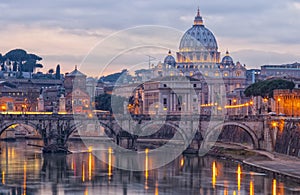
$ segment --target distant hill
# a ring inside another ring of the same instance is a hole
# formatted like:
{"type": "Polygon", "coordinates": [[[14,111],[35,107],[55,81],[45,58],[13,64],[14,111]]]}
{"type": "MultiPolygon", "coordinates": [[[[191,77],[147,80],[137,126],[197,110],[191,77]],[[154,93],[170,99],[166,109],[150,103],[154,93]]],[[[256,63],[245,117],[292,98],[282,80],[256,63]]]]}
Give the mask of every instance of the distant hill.
{"type": "Polygon", "coordinates": [[[132,80],[132,76],[128,73],[127,69],[125,69],[120,72],[112,74],[106,76],[102,76],[99,80],[99,81],[104,82],[116,83],[118,81],[120,83],[126,83],[132,80]]]}

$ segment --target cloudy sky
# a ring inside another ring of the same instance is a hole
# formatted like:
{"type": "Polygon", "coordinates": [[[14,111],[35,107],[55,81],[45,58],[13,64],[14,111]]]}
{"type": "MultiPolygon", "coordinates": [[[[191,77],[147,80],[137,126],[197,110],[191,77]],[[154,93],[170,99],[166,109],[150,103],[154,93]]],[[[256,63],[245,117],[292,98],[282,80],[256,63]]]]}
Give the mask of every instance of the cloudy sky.
{"type": "Polygon", "coordinates": [[[265,64],[272,64],[291,63],[300,60],[300,0],[215,0],[211,1],[153,0],[91,0],[87,1],[81,0],[54,0],[50,1],[32,0],[23,1],[19,0],[1,0],[0,5],[1,12],[0,19],[0,34],[1,38],[0,47],[0,53],[4,54],[13,48],[22,48],[28,51],[40,55],[43,59],[44,67],[41,71],[46,71],[60,63],[63,72],[71,71],[76,65],[88,75],[97,76],[125,68],[148,66],[148,55],[155,57],[151,64],[163,59],[169,48],[175,53],[178,47],[182,33],[192,26],[194,17],[199,5],[206,27],[213,32],[217,39],[220,52],[224,55],[227,48],[235,60],[247,65],[248,68],[257,68],[265,64]]]}

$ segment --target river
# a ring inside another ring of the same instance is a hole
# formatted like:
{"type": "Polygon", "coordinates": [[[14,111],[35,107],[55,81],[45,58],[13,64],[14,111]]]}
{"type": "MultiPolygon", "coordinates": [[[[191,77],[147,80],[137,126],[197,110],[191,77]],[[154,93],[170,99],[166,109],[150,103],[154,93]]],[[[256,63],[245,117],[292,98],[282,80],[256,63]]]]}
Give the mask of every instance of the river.
{"type": "Polygon", "coordinates": [[[28,143],[39,145],[42,141],[24,140],[20,140],[13,142],[0,142],[2,151],[1,153],[0,170],[1,176],[0,195],[46,195],[57,194],[62,195],[67,194],[71,195],[76,194],[88,195],[99,194],[111,195],[120,194],[152,194],[156,195],[177,194],[182,194],[186,195],[195,194],[208,195],[206,194],[220,195],[250,195],[258,194],[269,195],[282,195],[299,194],[300,190],[296,183],[286,180],[271,177],[262,173],[256,172],[244,167],[239,163],[213,157],[180,156],[169,164],[158,169],[141,171],[141,172],[116,169],[112,165],[112,161],[116,160],[113,152],[107,151],[108,159],[108,164],[102,162],[98,159],[87,149],[83,143],[76,141],[70,142],[70,150],[74,153],[66,156],[62,155],[42,155],[39,147],[28,146],[28,143]]]}

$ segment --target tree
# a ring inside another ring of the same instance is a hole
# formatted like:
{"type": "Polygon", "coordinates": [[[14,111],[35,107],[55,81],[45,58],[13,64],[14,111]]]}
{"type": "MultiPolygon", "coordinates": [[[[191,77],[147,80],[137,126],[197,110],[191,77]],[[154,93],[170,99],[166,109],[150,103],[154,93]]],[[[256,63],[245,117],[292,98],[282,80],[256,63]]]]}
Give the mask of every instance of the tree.
{"type": "Polygon", "coordinates": [[[60,79],[61,77],[60,69],[60,65],[58,64],[56,67],[55,77],[56,79],[60,79]]]}
{"type": "Polygon", "coordinates": [[[13,65],[13,71],[21,71],[21,67],[24,61],[26,61],[28,58],[27,52],[25,50],[21,49],[15,49],[13,50],[12,50],[5,54],[5,57],[11,61],[13,65]]]}
{"type": "Polygon", "coordinates": [[[2,57],[2,54],[0,54],[0,61],[1,71],[5,71],[5,63],[6,59],[3,55],[2,57]]]}
{"type": "Polygon", "coordinates": [[[119,96],[112,95],[108,94],[102,94],[96,97],[95,98],[95,108],[98,110],[103,110],[113,112],[123,114],[124,112],[124,103],[126,100],[126,98],[119,96]],[[114,107],[114,111],[112,108],[112,99],[113,97],[114,107]]]}
{"type": "Polygon", "coordinates": [[[28,54],[27,56],[27,60],[25,64],[24,65],[24,70],[21,71],[28,72],[34,72],[36,68],[41,68],[44,66],[41,64],[37,64],[37,61],[41,61],[43,59],[35,54],[28,54]]]}
{"type": "Polygon", "coordinates": [[[48,74],[53,74],[54,73],[54,69],[49,69],[48,72],[48,74]]]}
{"type": "Polygon", "coordinates": [[[43,59],[35,54],[28,54],[25,50],[21,49],[14,49],[5,54],[5,60],[7,59],[9,60],[9,64],[12,64],[13,68],[13,71],[26,72],[34,72],[35,70],[35,68],[41,68],[44,66],[41,64],[37,64],[37,61],[41,61],[43,59]]]}
{"type": "Polygon", "coordinates": [[[281,79],[273,79],[275,80],[270,80],[260,81],[253,84],[247,87],[244,93],[247,97],[254,96],[260,96],[264,98],[270,97],[273,98],[273,91],[276,89],[293,89],[295,86],[294,82],[281,79]]]}

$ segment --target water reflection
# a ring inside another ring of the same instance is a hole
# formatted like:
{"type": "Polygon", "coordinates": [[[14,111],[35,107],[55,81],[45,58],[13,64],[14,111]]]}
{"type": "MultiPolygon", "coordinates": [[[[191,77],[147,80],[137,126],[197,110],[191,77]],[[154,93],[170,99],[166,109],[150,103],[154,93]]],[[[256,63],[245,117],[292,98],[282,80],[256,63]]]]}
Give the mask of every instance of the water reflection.
{"type": "Polygon", "coordinates": [[[147,147],[145,150],[145,189],[147,190],[149,189],[148,184],[149,171],[148,167],[149,163],[148,157],[149,159],[148,152],[149,154],[149,150],[147,147]]]}
{"type": "Polygon", "coordinates": [[[250,187],[249,192],[250,190],[249,194],[251,195],[254,195],[254,186],[252,178],[250,181],[250,187]]]}
{"type": "Polygon", "coordinates": [[[212,184],[213,188],[215,188],[217,176],[217,170],[216,161],[214,161],[212,165],[212,184]]]}
{"type": "Polygon", "coordinates": [[[248,194],[252,195],[257,194],[270,194],[274,195],[297,194],[297,192],[289,191],[289,189],[296,188],[297,184],[268,177],[264,175],[253,172],[239,164],[210,157],[205,157],[181,156],[168,165],[159,169],[153,170],[148,169],[152,162],[151,150],[146,149],[144,159],[145,172],[135,172],[117,169],[112,166],[113,162],[117,160],[117,156],[111,148],[106,152],[105,157],[108,163],[108,165],[100,161],[92,154],[93,148],[86,148],[80,143],[73,143],[77,147],[72,149],[75,153],[67,156],[63,155],[42,155],[39,149],[27,146],[28,142],[23,142],[1,142],[2,150],[0,164],[1,177],[0,194],[34,195],[45,194],[153,194],[157,195],[162,194],[222,194],[227,195],[248,194]]]}
{"type": "Polygon", "coordinates": [[[113,164],[112,159],[112,152],[113,154],[112,148],[109,148],[108,151],[108,172],[109,180],[111,180],[112,174],[112,162],[113,164]]]}
{"type": "Polygon", "coordinates": [[[240,195],[241,185],[241,179],[242,173],[240,164],[238,164],[237,175],[238,190],[238,191],[240,195]]]}
{"type": "Polygon", "coordinates": [[[27,181],[27,164],[25,160],[24,163],[24,175],[23,190],[23,195],[26,195],[26,191],[27,185],[26,187],[27,181]]]}
{"type": "Polygon", "coordinates": [[[276,179],[273,179],[273,192],[272,190],[273,194],[272,192],[273,195],[277,195],[277,183],[276,179]]]}

